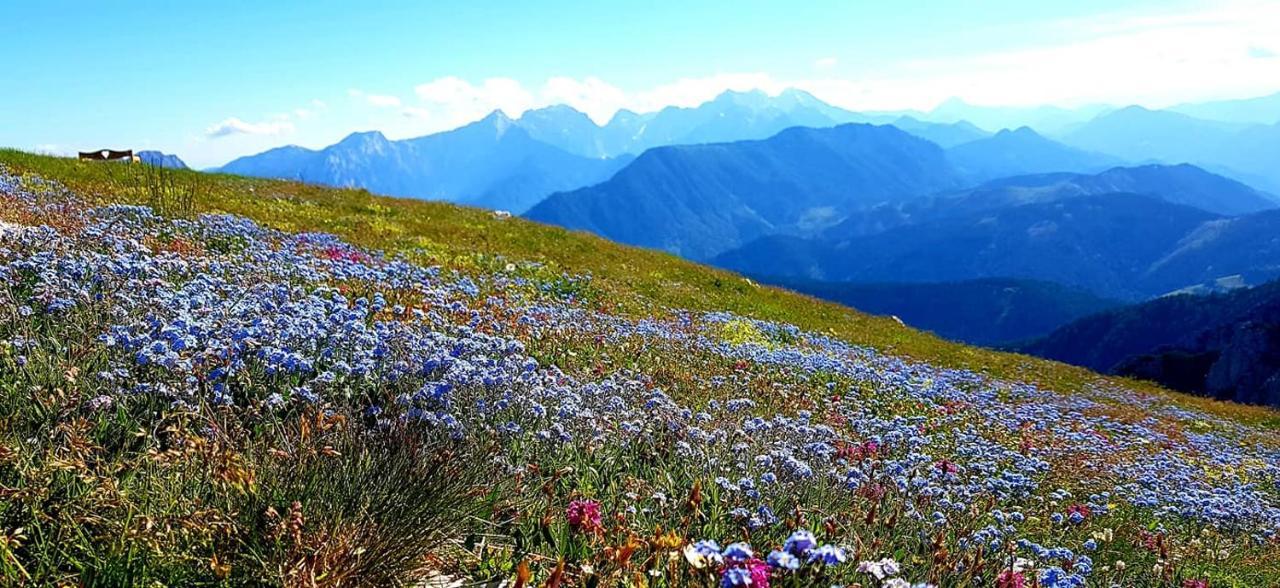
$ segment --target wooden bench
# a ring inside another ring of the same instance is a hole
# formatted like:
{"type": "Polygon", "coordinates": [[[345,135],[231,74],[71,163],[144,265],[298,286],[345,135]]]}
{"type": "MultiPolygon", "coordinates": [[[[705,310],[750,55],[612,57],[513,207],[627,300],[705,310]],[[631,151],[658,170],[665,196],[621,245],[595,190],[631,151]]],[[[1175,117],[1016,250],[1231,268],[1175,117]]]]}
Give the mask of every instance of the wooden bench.
{"type": "Polygon", "coordinates": [[[120,161],[139,162],[140,158],[131,150],[115,151],[117,150],[102,149],[104,150],[85,152],[78,152],[78,159],[88,161],[120,161]]]}

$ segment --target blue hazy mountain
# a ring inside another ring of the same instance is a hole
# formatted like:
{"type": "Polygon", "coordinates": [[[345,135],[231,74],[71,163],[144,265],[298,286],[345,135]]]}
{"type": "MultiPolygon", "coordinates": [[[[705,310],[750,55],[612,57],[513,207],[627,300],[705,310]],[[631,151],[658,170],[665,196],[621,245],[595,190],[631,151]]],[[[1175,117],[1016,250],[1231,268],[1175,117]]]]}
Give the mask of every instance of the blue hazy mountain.
{"type": "Polygon", "coordinates": [[[1079,196],[1112,193],[1133,193],[1155,196],[1172,203],[1185,205],[1225,215],[1245,214],[1280,207],[1280,202],[1273,196],[1236,181],[1189,164],[1170,165],[1151,164],[1140,166],[1112,168],[1095,174],[1054,173],[1007,177],[991,181],[961,194],[963,202],[947,204],[952,210],[965,210],[980,206],[989,207],[1047,201],[1079,196]]]}
{"type": "Polygon", "coordinates": [[[787,128],[798,126],[820,128],[855,122],[891,123],[903,130],[946,147],[990,136],[987,132],[965,121],[942,123],[924,121],[911,117],[869,116],[830,105],[804,91],[789,88],[774,97],[760,91],[735,92],[728,91],[696,107],[668,107],[656,112],[641,114],[626,110],[618,111],[605,125],[598,125],[584,114],[568,106],[559,105],[528,111],[515,121],[534,138],[578,155],[597,158],[640,153],[647,149],[660,146],[726,142],[767,138],[787,128]]]}
{"type": "Polygon", "coordinates": [[[648,150],[604,183],[549,197],[526,214],[528,218],[595,233],[620,242],[661,249],[693,259],[705,259],[764,235],[783,233],[811,233],[839,221],[848,211],[885,202],[894,202],[960,186],[961,181],[939,146],[891,126],[849,124],[825,129],[793,127],[764,140],[661,147],[648,150]]]}
{"type": "Polygon", "coordinates": [[[1280,122],[1280,92],[1253,98],[1182,104],[1171,107],[1168,110],[1202,119],[1235,123],[1272,125],[1280,122]]]}
{"type": "Polygon", "coordinates": [[[1280,122],[1268,125],[1252,125],[1236,133],[1217,156],[1211,153],[1205,155],[1206,160],[1212,161],[1247,182],[1253,182],[1270,192],[1280,194],[1280,122]]]}
{"type": "Polygon", "coordinates": [[[517,124],[536,140],[555,146],[570,153],[593,158],[606,158],[627,152],[617,148],[607,136],[603,129],[582,112],[565,105],[554,105],[543,108],[527,111],[517,119],[517,124]]]}
{"type": "Polygon", "coordinates": [[[1065,173],[1061,172],[1008,177],[989,181],[977,186],[898,203],[882,205],[850,212],[842,222],[826,230],[825,237],[834,240],[876,234],[899,226],[975,216],[999,209],[1076,197],[1117,193],[1130,193],[1155,196],[1172,203],[1185,205],[1224,215],[1238,215],[1280,207],[1280,200],[1236,181],[1187,164],[1173,165],[1152,165],[1113,168],[1096,174],[1065,173]]]}
{"type": "Polygon", "coordinates": [[[992,136],[956,145],[948,149],[948,157],[963,172],[978,180],[988,180],[1001,177],[1052,172],[1095,172],[1119,165],[1123,162],[1115,157],[1073,148],[1044,137],[1025,125],[1014,130],[1002,130],[992,136]]]}
{"type": "Polygon", "coordinates": [[[1006,277],[1045,280],[1085,289],[1107,298],[1139,300],[1231,275],[1241,275],[1245,284],[1257,284],[1280,276],[1280,209],[1229,218],[1145,194],[1102,194],[1075,197],[944,216],[923,222],[902,225],[874,234],[808,239],[782,235],[767,236],[716,258],[714,264],[748,274],[830,281],[865,282],[928,282],[961,281],[990,277],[1006,277]]]}
{"type": "Polygon", "coordinates": [[[168,169],[189,169],[183,160],[176,155],[170,154],[166,154],[162,152],[153,150],[144,150],[134,153],[143,163],[157,166],[168,169]]]}
{"type": "Polygon", "coordinates": [[[1018,347],[1019,351],[1083,366],[1099,371],[1155,381],[1170,388],[1238,402],[1280,406],[1280,281],[1208,296],[1179,295],[1164,297],[1136,305],[1111,310],[1068,323],[1042,338],[1018,347]]]}
{"type": "Polygon", "coordinates": [[[1120,306],[1119,302],[1098,297],[1087,291],[1050,282],[1001,278],[939,283],[844,283],[778,279],[759,277],[761,281],[843,304],[868,313],[896,316],[912,327],[930,331],[949,339],[982,345],[994,345],[1028,340],[1046,335],[1055,329],[1076,319],[1120,306]]]}
{"type": "Polygon", "coordinates": [[[1205,153],[1215,151],[1223,147],[1233,135],[1243,129],[1242,125],[1203,120],[1171,111],[1152,110],[1139,106],[1128,106],[1102,115],[1062,135],[1062,142],[1085,149],[1113,155],[1134,162],[1152,161],[1198,163],[1203,161],[1205,153]]]}
{"type": "Polygon", "coordinates": [[[585,115],[567,106],[560,105],[529,111],[515,121],[534,138],[573,153],[590,157],[610,157],[628,153],[637,154],[656,146],[723,142],[767,138],[790,126],[828,127],[864,119],[860,115],[827,104],[805,92],[792,89],[773,97],[759,90],[743,92],[728,91],[696,107],[668,107],[654,113],[638,114],[627,110],[620,111],[604,126],[597,125],[585,115]]]}
{"type": "Polygon", "coordinates": [[[267,150],[257,154],[238,158],[212,171],[248,176],[300,180],[303,168],[318,157],[318,151],[295,145],[288,145],[267,150]]]}
{"type": "Polygon", "coordinates": [[[335,186],[364,188],[381,194],[467,203],[519,212],[526,209],[548,194],[602,181],[628,161],[624,159],[603,159],[578,156],[538,140],[499,111],[482,120],[453,130],[417,138],[391,141],[379,132],[354,133],[335,144],[320,150],[286,147],[235,160],[218,171],[265,177],[287,178],[335,186]]]}
{"type": "Polygon", "coordinates": [[[965,121],[986,129],[1011,129],[1026,126],[1036,129],[1040,132],[1053,134],[1077,124],[1085,122],[1113,108],[1105,105],[1092,105],[1071,109],[1048,105],[1042,106],[986,106],[970,104],[959,98],[952,98],[945,101],[927,113],[915,115],[919,119],[941,123],[950,123],[965,121]]]}
{"type": "Polygon", "coordinates": [[[1280,192],[1280,124],[1256,125],[1199,119],[1179,112],[1151,110],[1138,106],[1130,106],[1098,117],[1061,136],[1060,140],[1075,147],[1112,155],[1135,162],[1192,163],[1246,182],[1271,192],[1280,192]]]}
{"type": "Polygon", "coordinates": [[[990,133],[966,121],[961,121],[950,123],[936,123],[926,122],[910,116],[901,116],[892,120],[891,124],[907,132],[935,143],[945,148],[989,137],[990,133]]]}
{"type": "MultiPolygon", "coordinates": [[[[552,192],[565,191],[603,181],[639,153],[656,146],[714,143],[766,138],[791,127],[825,128],[867,118],[825,103],[800,90],[787,90],[774,97],[758,91],[727,92],[695,108],[670,107],[653,113],[639,114],[622,109],[603,127],[572,107],[558,105],[528,111],[514,121],[499,112],[460,128],[423,137],[393,141],[376,132],[353,134],[334,145],[318,150],[287,146],[234,160],[216,171],[263,177],[285,178],[337,186],[359,187],[390,195],[445,200],[523,212],[552,192]]],[[[902,120],[909,132],[947,144],[982,135],[982,131],[967,123],[941,124],[902,120]]]]}

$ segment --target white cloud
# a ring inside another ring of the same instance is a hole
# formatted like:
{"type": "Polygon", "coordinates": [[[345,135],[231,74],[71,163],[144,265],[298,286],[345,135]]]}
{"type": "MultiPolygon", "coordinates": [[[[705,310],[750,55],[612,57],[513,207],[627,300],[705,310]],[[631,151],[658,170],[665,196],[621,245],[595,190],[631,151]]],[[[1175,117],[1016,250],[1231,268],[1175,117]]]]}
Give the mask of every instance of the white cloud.
{"type": "Polygon", "coordinates": [[[247,122],[235,117],[231,117],[209,127],[205,131],[205,136],[211,138],[217,138],[240,134],[253,135],[276,135],[293,132],[294,126],[286,120],[280,119],[258,123],[247,122]]]}
{"type": "Polygon", "coordinates": [[[627,106],[629,97],[625,91],[596,77],[588,77],[580,80],[569,77],[554,77],[547,80],[543,86],[540,97],[543,102],[550,104],[566,104],[586,114],[594,120],[604,122],[618,110],[627,106]]]}
{"type": "Polygon", "coordinates": [[[891,108],[928,105],[954,95],[979,104],[1025,105],[1051,103],[1071,105],[1094,102],[1137,103],[1158,107],[1182,101],[1256,95],[1275,91],[1280,75],[1280,60],[1250,59],[1250,53],[1280,51],[1280,2],[1221,2],[1208,7],[1145,14],[1115,13],[1043,24],[1037,33],[1044,43],[994,52],[958,55],[896,63],[885,75],[860,77],[861,92],[840,105],[891,108]]]}
{"type": "Polygon", "coordinates": [[[1248,48],[1247,52],[1250,58],[1257,59],[1271,59],[1280,56],[1280,54],[1276,50],[1255,45],[1253,45],[1248,48]]]}
{"type": "Polygon", "coordinates": [[[358,89],[348,89],[348,94],[353,97],[362,99],[370,105],[380,108],[398,108],[402,104],[400,98],[391,95],[371,94],[358,89]]]}
{"type": "Polygon", "coordinates": [[[401,115],[406,118],[415,119],[426,119],[430,118],[430,111],[426,109],[417,107],[407,107],[401,110],[401,115]]]}
{"type": "Polygon", "coordinates": [[[631,109],[640,112],[655,111],[667,106],[694,107],[714,98],[725,91],[738,91],[761,90],[775,95],[786,88],[786,84],[765,73],[722,73],[704,77],[691,78],[681,78],[671,83],[660,85],[647,91],[638,92],[631,101],[631,109]]]}
{"type": "Polygon", "coordinates": [[[307,106],[301,107],[294,109],[293,114],[300,120],[306,120],[311,118],[328,109],[328,107],[326,103],[318,99],[314,99],[309,102],[307,106]]]}
{"type": "Polygon", "coordinates": [[[566,104],[586,114],[598,123],[603,124],[617,111],[624,108],[640,112],[654,111],[668,106],[693,107],[709,100],[727,90],[742,91],[760,89],[775,94],[786,88],[784,84],[764,73],[728,73],[696,78],[685,78],[637,92],[628,92],[597,77],[576,78],[566,77],[552,77],[535,89],[526,88],[521,82],[508,78],[490,78],[476,84],[454,76],[444,77],[416,86],[415,93],[421,100],[424,112],[415,112],[417,119],[429,116],[440,125],[456,126],[476,120],[495,110],[501,110],[509,116],[517,117],[530,109],[555,104],[566,104]]]}
{"type": "MultiPolygon", "coordinates": [[[[832,104],[855,110],[929,109],[953,95],[974,104],[995,105],[1057,104],[1066,106],[1100,102],[1160,107],[1176,102],[1259,95],[1277,91],[1280,64],[1280,1],[1224,0],[1210,5],[1094,15],[1086,18],[1026,25],[1025,37],[1034,40],[994,51],[958,51],[925,59],[883,59],[869,65],[825,56],[800,65],[798,73],[786,76],[764,72],[720,72],[647,87],[627,87],[605,77],[557,77],[521,81],[506,77],[467,79],[450,75],[413,86],[412,97],[372,94],[354,88],[347,91],[359,104],[373,107],[359,114],[358,128],[377,128],[394,137],[416,136],[468,124],[498,109],[516,118],[529,109],[560,103],[574,107],[602,125],[620,109],[649,113],[669,106],[694,107],[728,90],[762,90],[774,96],[787,87],[801,88],[832,104]]],[[[209,136],[292,132],[289,120],[253,124],[230,118],[208,129],[209,136]]],[[[305,120],[326,109],[321,101],[291,111],[294,122],[305,120]]],[[[309,123],[307,137],[322,135],[309,123]]]]}
{"type": "Polygon", "coordinates": [[[398,97],[386,95],[369,94],[365,96],[366,101],[373,106],[391,108],[398,107],[401,105],[401,101],[398,97]]]}
{"type": "Polygon", "coordinates": [[[476,120],[496,110],[500,110],[512,117],[517,117],[527,110],[541,104],[520,82],[510,78],[487,78],[477,85],[457,77],[448,76],[415,86],[414,92],[420,100],[432,119],[448,128],[476,120]]]}

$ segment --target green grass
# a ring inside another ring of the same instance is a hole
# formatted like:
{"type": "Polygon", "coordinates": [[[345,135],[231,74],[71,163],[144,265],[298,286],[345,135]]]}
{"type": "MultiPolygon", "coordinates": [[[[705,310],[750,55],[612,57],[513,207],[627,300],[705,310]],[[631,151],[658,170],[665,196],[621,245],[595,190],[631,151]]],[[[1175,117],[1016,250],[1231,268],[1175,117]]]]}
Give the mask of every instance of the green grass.
{"type": "MultiPolygon", "coordinates": [[[[1280,413],[1273,410],[1212,400],[1168,391],[1149,383],[1104,377],[1081,368],[1036,358],[958,344],[900,325],[892,319],[864,314],[839,305],[781,289],[756,284],[739,275],[689,262],[668,254],[616,244],[591,235],[514,218],[498,219],[491,211],[443,203],[381,197],[363,190],[337,189],[291,182],[180,170],[175,181],[182,186],[198,185],[185,213],[225,212],[245,216],[282,231],[327,231],[360,246],[405,254],[415,261],[481,271],[517,260],[543,263],[547,274],[591,274],[592,280],[583,295],[599,308],[623,315],[644,316],[662,308],[728,312],[765,320],[784,322],[888,353],[947,367],[967,369],[1003,379],[1028,382],[1065,392],[1085,391],[1090,385],[1107,382],[1153,395],[1160,400],[1280,431],[1280,413]]],[[[102,194],[105,201],[153,204],[158,200],[117,165],[37,155],[13,150],[0,150],[0,163],[15,170],[56,180],[83,194],[102,194]]]]}
{"type": "MultiPolygon", "coordinates": [[[[697,539],[750,540],[757,546],[780,544],[788,529],[808,527],[856,551],[850,557],[890,555],[942,586],[972,585],[1014,554],[956,551],[956,539],[990,523],[992,509],[1013,507],[1028,515],[1018,535],[1075,548],[1090,536],[1105,534],[1095,558],[1100,566],[1127,561],[1129,573],[1114,568],[1095,577],[1133,586],[1178,586],[1183,578],[1210,578],[1215,586],[1277,585],[1276,544],[1257,545],[1194,522],[1163,519],[1124,502],[1113,514],[1075,526],[1049,523],[1066,506],[1047,494],[1061,487],[1079,496],[1114,487],[1113,473],[1061,438],[996,424],[980,408],[936,405],[837,373],[738,360],[702,345],[666,344],[638,335],[602,345],[598,328],[524,332],[512,310],[543,300],[571,298],[601,313],[678,323],[667,310],[729,311],[753,318],[784,322],[893,354],[1101,399],[1087,408],[1120,423],[1143,423],[1173,438],[1214,429],[1215,423],[1145,409],[1145,401],[1176,404],[1257,425],[1232,440],[1279,444],[1277,412],[1170,393],[1145,384],[1107,379],[1071,366],[951,343],[901,325],[654,252],[460,206],[376,197],[365,192],[185,171],[157,177],[137,166],[89,163],[0,150],[0,166],[62,182],[84,199],[149,205],[168,217],[227,211],[287,231],[325,231],[364,247],[402,254],[417,262],[475,274],[482,288],[496,274],[529,279],[482,291],[474,310],[492,314],[486,325],[527,343],[527,354],[576,378],[637,377],[694,411],[747,395],[761,417],[841,406],[936,424],[928,452],[945,457],[956,450],[958,432],[978,430],[1007,447],[1053,445],[1053,468],[1039,479],[1037,494],[1013,505],[995,499],[953,515],[943,534],[928,522],[902,516],[908,504],[931,510],[929,499],[883,488],[881,497],[852,492],[839,484],[792,484],[762,490],[784,524],[749,531],[729,511],[756,503],[720,489],[706,463],[677,456],[681,433],[655,435],[642,444],[578,441],[554,445],[484,433],[456,440],[393,418],[381,422],[363,411],[365,397],[390,400],[401,390],[390,383],[356,386],[317,409],[296,403],[270,409],[266,398],[302,382],[251,370],[238,380],[236,406],[173,406],[150,394],[122,395],[104,411],[91,406],[107,385],[100,374],[121,359],[94,338],[110,320],[105,306],[89,303],[65,316],[20,318],[0,303],[0,341],[31,340],[0,347],[0,584],[279,586],[414,585],[439,570],[480,580],[511,579],[526,565],[538,585],[562,571],[577,585],[713,585],[713,573],[687,566],[678,549],[697,539]],[[571,531],[566,505],[577,499],[598,500],[606,516],[598,532],[571,531]],[[1144,532],[1165,523],[1175,553],[1164,576],[1151,571],[1165,556],[1141,545],[1144,532]],[[1097,392],[1104,383],[1143,391],[1151,397],[1097,392]],[[846,395],[839,403],[826,400],[832,389],[846,395]]],[[[687,328],[712,341],[782,350],[806,344],[792,332],[738,317],[719,324],[701,320],[687,328]]],[[[240,253],[249,243],[230,237],[189,240],[167,220],[142,239],[154,251],[196,256],[240,253]]],[[[0,220],[29,224],[50,223],[69,236],[79,229],[71,208],[0,208],[0,220]]],[[[413,293],[357,280],[332,284],[354,298],[386,294],[391,304],[416,305],[413,293]]],[[[1259,482],[1274,497],[1274,479],[1256,462],[1205,472],[1234,483],[1259,482]]],[[[32,299],[32,285],[19,278],[0,287],[0,296],[32,299]]],[[[705,461],[729,463],[739,451],[726,444],[705,461]]],[[[1130,462],[1145,446],[1105,455],[1107,461],[1130,462]]],[[[817,576],[781,577],[775,586],[809,585],[817,576]]],[[[481,390],[462,390],[458,405],[484,397],[481,390]]],[[[1182,449],[1181,458],[1208,465],[1198,450],[1182,449]]],[[[1042,397],[1001,397],[1034,408],[1042,397]]],[[[832,573],[843,579],[866,579],[849,568],[832,573]]],[[[843,427],[838,412],[822,422],[843,427]]],[[[503,413],[486,426],[519,416],[503,413]]]]}

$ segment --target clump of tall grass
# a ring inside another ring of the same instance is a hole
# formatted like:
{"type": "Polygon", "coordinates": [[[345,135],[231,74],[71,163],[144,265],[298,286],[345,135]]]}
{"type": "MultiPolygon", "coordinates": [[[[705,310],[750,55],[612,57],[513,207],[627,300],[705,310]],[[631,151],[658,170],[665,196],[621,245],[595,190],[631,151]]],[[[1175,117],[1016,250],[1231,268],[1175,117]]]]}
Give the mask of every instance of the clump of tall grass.
{"type": "Polygon", "coordinates": [[[375,423],[355,413],[310,411],[285,414],[227,408],[172,409],[162,400],[142,395],[107,402],[93,395],[91,377],[81,377],[78,369],[59,371],[63,359],[35,352],[21,368],[0,357],[0,585],[129,585],[157,581],[170,585],[386,586],[411,584],[441,562],[446,541],[464,535],[472,513],[482,507],[492,463],[472,447],[395,419],[375,423]]]}
{"type": "Polygon", "coordinates": [[[197,200],[209,191],[203,174],[146,163],[126,163],[102,162],[113,195],[133,194],[160,215],[175,217],[191,217],[195,214],[197,200]]]}

